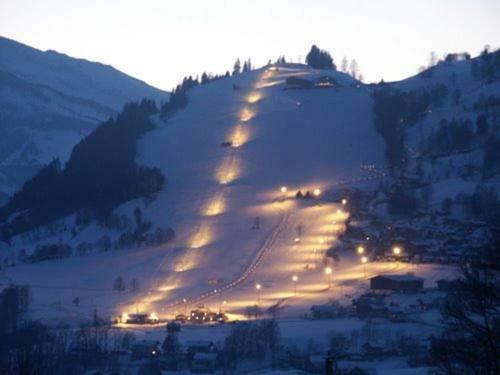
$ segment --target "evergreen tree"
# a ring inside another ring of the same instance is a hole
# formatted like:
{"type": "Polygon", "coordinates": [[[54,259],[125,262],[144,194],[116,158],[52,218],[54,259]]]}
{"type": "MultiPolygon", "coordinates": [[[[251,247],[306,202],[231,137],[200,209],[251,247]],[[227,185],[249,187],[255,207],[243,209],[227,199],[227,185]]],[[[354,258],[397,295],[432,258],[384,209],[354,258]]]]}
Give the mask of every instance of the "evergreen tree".
{"type": "Polygon", "coordinates": [[[348,73],[348,61],[346,56],[344,56],[341,63],[341,71],[345,73],[348,73]]]}
{"type": "Polygon", "coordinates": [[[359,70],[359,68],[356,60],[354,59],[352,59],[349,66],[349,73],[354,79],[358,78],[359,70]]]}
{"type": "Polygon", "coordinates": [[[232,75],[235,75],[240,74],[241,70],[241,63],[239,57],[234,64],[233,67],[233,71],[232,75]]]}
{"type": "Polygon", "coordinates": [[[315,45],[313,45],[310,50],[306,57],[306,61],[308,65],[314,68],[319,69],[337,69],[333,62],[332,58],[328,52],[320,49],[315,45]]]}

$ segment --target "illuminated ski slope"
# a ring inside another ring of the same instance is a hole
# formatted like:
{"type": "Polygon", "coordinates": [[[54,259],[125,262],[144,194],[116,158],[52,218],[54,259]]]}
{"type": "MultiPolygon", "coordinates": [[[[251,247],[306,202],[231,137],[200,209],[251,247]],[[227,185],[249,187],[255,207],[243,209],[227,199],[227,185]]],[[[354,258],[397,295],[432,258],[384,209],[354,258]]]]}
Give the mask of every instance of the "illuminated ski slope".
{"type": "MultiPolygon", "coordinates": [[[[152,202],[130,202],[118,210],[130,214],[139,205],[145,219],[160,227],[170,226],[176,230],[176,241],[165,246],[140,250],[125,250],[15,267],[8,271],[8,279],[33,285],[35,313],[50,318],[88,319],[96,308],[101,315],[115,316],[123,312],[154,312],[163,318],[205,302],[214,310],[224,305],[225,311],[239,317],[247,306],[259,303],[263,308],[276,304],[287,305],[289,314],[303,314],[310,306],[347,293],[366,283],[364,277],[379,270],[389,271],[394,265],[384,264],[362,266],[355,253],[343,254],[337,265],[323,263],[323,255],[343,230],[348,214],[340,202],[329,199],[340,185],[380,177],[360,167],[367,165],[383,166],[383,142],[374,129],[372,115],[371,88],[358,86],[349,76],[333,71],[316,71],[301,65],[283,65],[276,68],[264,68],[194,88],[188,92],[189,105],[166,122],[156,121],[157,127],[139,142],[138,162],[160,168],[167,178],[166,186],[152,202]],[[298,76],[312,80],[325,75],[333,76],[338,82],[335,88],[285,89],[287,77],[298,76]],[[110,290],[116,276],[122,276],[127,282],[134,278],[139,281],[139,291],[119,293],[110,290]],[[297,200],[293,197],[299,189],[313,193],[318,188],[318,196],[310,200],[297,200]],[[326,267],[332,267],[331,288],[327,289],[326,267]],[[82,300],[78,308],[71,303],[76,295],[82,300]]],[[[99,228],[89,228],[81,237],[99,228]]]]}
{"type": "MultiPolygon", "coordinates": [[[[356,88],[353,79],[332,71],[340,86],[330,89],[284,90],[286,77],[301,76],[313,79],[323,74],[304,67],[290,65],[260,70],[191,90],[189,107],[157,130],[147,135],[142,142],[139,160],[143,163],[161,168],[168,179],[167,187],[145,214],[156,222],[165,222],[177,228],[176,248],[165,251],[165,259],[156,267],[155,278],[158,284],[145,296],[123,306],[124,310],[158,311],[165,314],[173,312],[176,306],[203,301],[209,297],[217,305],[228,295],[240,308],[255,302],[242,291],[254,288],[256,270],[265,265],[273,275],[283,270],[288,271],[287,290],[293,273],[303,266],[322,274],[319,264],[308,264],[313,250],[319,260],[341,230],[347,214],[337,214],[337,204],[325,204],[320,208],[307,207],[292,198],[297,190],[321,190],[321,195],[313,202],[318,203],[324,191],[331,190],[337,184],[359,176],[366,177],[360,168],[364,163],[382,165],[382,143],[372,126],[370,95],[369,91],[356,88]],[[268,255],[299,244],[294,244],[295,232],[298,225],[304,227],[304,241],[317,241],[324,236],[323,243],[299,245],[310,248],[296,257],[286,256],[272,261],[268,255]],[[222,142],[231,142],[231,147],[221,147],[222,142]],[[251,229],[257,220],[261,229],[251,229]],[[280,191],[281,186],[287,186],[287,194],[280,191]]],[[[282,297],[277,284],[277,297],[282,297]]]]}

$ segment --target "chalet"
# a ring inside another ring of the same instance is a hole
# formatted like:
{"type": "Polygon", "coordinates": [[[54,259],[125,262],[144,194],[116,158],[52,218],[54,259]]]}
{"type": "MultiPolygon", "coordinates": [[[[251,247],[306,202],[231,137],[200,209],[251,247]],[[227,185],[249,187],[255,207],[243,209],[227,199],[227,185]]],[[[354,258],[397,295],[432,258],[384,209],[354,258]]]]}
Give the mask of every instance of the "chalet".
{"type": "Polygon", "coordinates": [[[404,292],[417,292],[423,290],[423,284],[424,280],[408,273],[407,275],[380,275],[370,278],[370,288],[373,290],[388,290],[404,292]]]}
{"type": "Polygon", "coordinates": [[[123,314],[121,318],[121,319],[123,323],[132,324],[156,324],[159,322],[158,318],[155,314],[147,315],[149,314],[139,313],[135,313],[133,314],[123,314]]]}
{"type": "Polygon", "coordinates": [[[309,89],[314,87],[314,83],[312,81],[302,78],[294,76],[293,76],[286,78],[286,88],[289,89],[309,89]]]}
{"type": "Polygon", "coordinates": [[[320,88],[331,88],[335,87],[336,83],[334,77],[324,76],[319,78],[318,78],[315,83],[315,87],[320,88]]]}
{"type": "Polygon", "coordinates": [[[367,318],[384,318],[388,317],[388,310],[385,304],[385,295],[381,295],[372,293],[368,293],[360,296],[352,301],[352,305],[355,312],[358,317],[362,319],[367,318]]]}

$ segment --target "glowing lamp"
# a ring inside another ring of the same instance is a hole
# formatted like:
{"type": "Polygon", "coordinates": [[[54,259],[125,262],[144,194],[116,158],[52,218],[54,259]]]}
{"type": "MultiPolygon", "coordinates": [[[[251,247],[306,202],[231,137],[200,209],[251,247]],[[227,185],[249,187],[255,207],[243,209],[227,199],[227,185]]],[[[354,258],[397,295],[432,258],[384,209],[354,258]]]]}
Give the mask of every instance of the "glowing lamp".
{"type": "Polygon", "coordinates": [[[151,319],[149,320],[156,321],[158,320],[158,317],[156,313],[154,312],[152,312],[149,317],[151,319]]]}

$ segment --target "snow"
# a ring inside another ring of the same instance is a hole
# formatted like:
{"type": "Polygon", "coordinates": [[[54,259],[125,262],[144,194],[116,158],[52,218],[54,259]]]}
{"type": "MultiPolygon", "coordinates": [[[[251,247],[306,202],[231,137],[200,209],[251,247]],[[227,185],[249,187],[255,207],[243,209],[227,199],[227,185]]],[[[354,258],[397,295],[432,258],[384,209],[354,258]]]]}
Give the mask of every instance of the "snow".
{"type": "Polygon", "coordinates": [[[158,103],[167,99],[168,94],[131,77],[109,66],[70,57],[54,52],[43,52],[8,39],[0,37],[0,117],[3,121],[0,125],[1,148],[0,157],[0,196],[13,193],[44,164],[58,156],[63,162],[67,160],[74,145],[97,125],[120,111],[126,102],[150,97],[158,103]]]}
{"type": "MultiPolygon", "coordinates": [[[[144,218],[157,226],[174,228],[177,236],[171,244],[143,249],[118,250],[7,268],[0,273],[0,283],[30,283],[34,295],[32,316],[56,325],[62,322],[75,326],[97,314],[110,319],[126,312],[156,313],[160,318],[169,318],[194,308],[202,302],[214,311],[221,309],[233,320],[248,320],[246,309],[256,304],[264,310],[274,307],[285,345],[305,348],[312,340],[322,347],[326,346],[331,332],[342,333],[348,337],[355,331],[361,331],[367,322],[354,317],[320,320],[310,319],[310,307],[335,301],[348,308],[352,299],[369,290],[369,279],[377,275],[406,279],[416,277],[424,279],[424,288],[434,288],[437,280],[448,277],[456,271],[447,265],[398,263],[384,261],[362,264],[355,248],[338,250],[339,262],[325,262],[322,255],[336,244],[350,214],[341,203],[339,189],[347,186],[374,185],[384,176],[384,143],[373,127],[371,87],[357,88],[354,80],[342,73],[330,72],[340,85],[330,89],[284,90],[287,76],[299,76],[312,80],[326,73],[297,65],[280,65],[278,71],[264,68],[197,87],[188,92],[189,106],[166,122],[154,117],[156,128],[139,141],[137,161],[141,164],[160,168],[166,177],[166,187],[151,201],[137,200],[121,205],[116,213],[131,216],[135,207],[141,207],[144,218]],[[127,284],[134,278],[139,281],[139,291],[112,291],[113,280],[121,275],[127,284]],[[303,192],[319,189],[319,197],[301,200],[293,198],[299,188],[303,192]],[[228,140],[238,147],[220,147],[228,140]],[[258,216],[260,229],[252,229],[258,216]],[[331,277],[324,273],[327,266],[332,269],[331,277]],[[76,296],[82,302],[77,306],[72,302],[76,296]]],[[[438,296],[433,291],[422,294],[393,294],[387,298],[393,307],[409,314],[409,322],[395,323],[381,318],[372,321],[381,343],[402,332],[424,339],[438,332],[440,315],[436,309],[421,311],[416,307],[420,302],[429,303],[438,296]]],[[[106,232],[114,241],[120,234],[92,224],[76,235],[66,232],[47,235],[39,240],[16,238],[12,252],[39,244],[65,241],[74,247],[84,242],[94,242],[106,232]]],[[[210,340],[220,346],[231,329],[231,324],[183,325],[180,335],[181,342],[210,340]]],[[[32,131],[43,159],[58,151],[64,161],[67,151],[51,148],[51,137],[59,139],[57,143],[72,143],[72,133],[32,131]]],[[[378,373],[424,374],[427,369],[408,369],[405,360],[392,358],[379,363],[356,363],[364,368],[377,368],[378,373]]],[[[163,341],[165,335],[164,325],[154,327],[119,325],[143,339],[163,341]]],[[[442,197],[449,181],[435,187],[436,202],[442,197]]],[[[27,153],[22,148],[7,161],[13,163],[27,153]]],[[[64,222],[70,226],[74,219],[71,215],[64,222]]]]}
{"type": "MultiPolygon", "coordinates": [[[[177,239],[171,244],[150,249],[117,251],[14,267],[5,270],[4,279],[33,286],[35,315],[51,321],[70,316],[75,322],[90,318],[96,308],[101,316],[115,316],[125,312],[155,312],[161,317],[169,317],[204,302],[214,311],[226,300],[225,309],[232,318],[244,319],[247,306],[258,303],[264,308],[279,306],[283,317],[295,318],[308,314],[311,305],[326,303],[333,298],[348,305],[352,297],[368,289],[368,278],[377,274],[412,271],[424,278],[427,287],[452,271],[442,266],[423,265],[416,268],[410,265],[379,262],[363,266],[354,251],[340,252],[340,263],[333,265],[330,290],[322,261],[323,253],[335,244],[348,216],[340,203],[329,201],[329,194],[345,184],[369,181],[375,176],[361,167],[367,163],[383,167],[383,143],[372,124],[371,91],[356,88],[352,79],[340,73],[332,72],[340,85],[333,89],[283,90],[286,77],[294,75],[312,79],[325,74],[300,65],[284,65],[275,71],[264,68],[195,88],[189,91],[189,106],[166,123],[156,120],[158,128],[144,136],[139,145],[138,162],[160,168],[167,178],[167,184],[152,203],[130,202],[119,208],[118,213],[130,214],[139,205],[146,219],[157,225],[174,227],[177,239]],[[121,275],[128,282],[135,277],[140,283],[139,291],[118,293],[111,290],[112,280],[121,275]],[[292,198],[298,189],[322,191],[319,198],[301,201],[292,198]],[[229,140],[240,147],[221,147],[220,143],[229,140]],[[300,242],[295,242],[298,226],[303,227],[300,242]],[[250,229],[258,216],[261,229],[250,229]],[[296,295],[291,275],[298,276],[296,295]],[[82,302],[75,307],[71,301],[78,296],[82,302]],[[256,282],[263,286],[257,297],[256,282]],[[287,186],[287,194],[280,191],[280,186],[287,186]],[[239,85],[241,90],[233,90],[233,84],[239,85]]],[[[98,240],[103,228],[92,226],[73,238],[64,233],[45,239],[46,244],[62,237],[74,247],[81,242],[98,240]]]]}
{"type": "Polygon", "coordinates": [[[81,59],[76,59],[54,51],[41,51],[6,38],[0,37],[0,49],[2,56],[0,63],[0,69],[8,72],[26,81],[47,86],[64,94],[86,99],[114,109],[119,109],[126,101],[137,100],[147,97],[158,100],[165,100],[165,93],[141,81],[122,73],[110,66],[81,59]]]}

